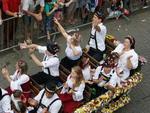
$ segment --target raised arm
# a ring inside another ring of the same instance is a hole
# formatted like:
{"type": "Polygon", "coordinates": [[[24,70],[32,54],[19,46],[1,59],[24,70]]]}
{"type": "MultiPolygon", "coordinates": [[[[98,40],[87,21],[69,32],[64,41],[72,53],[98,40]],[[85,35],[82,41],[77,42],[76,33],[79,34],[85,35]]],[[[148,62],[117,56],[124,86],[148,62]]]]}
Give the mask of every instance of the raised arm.
{"type": "Polygon", "coordinates": [[[65,30],[62,26],[55,17],[54,20],[55,23],[58,27],[58,29],[64,37],[66,40],[68,36],[69,36],[65,30]]]}
{"type": "Polygon", "coordinates": [[[56,12],[54,11],[58,9],[58,3],[57,5],[55,2],[54,7],[49,13],[49,5],[48,8],[46,5],[45,7],[46,11],[46,15],[49,16],[54,12],[56,12]]]}
{"type": "Polygon", "coordinates": [[[69,6],[73,1],[74,3],[74,0],[70,0],[70,1],[64,4],[66,5],[64,6],[69,7],[69,6]]]}
{"type": "Polygon", "coordinates": [[[27,44],[27,42],[25,40],[24,43],[21,43],[19,44],[21,49],[29,49],[33,48],[37,49],[39,45],[40,46],[41,45],[35,44],[27,44]]]}

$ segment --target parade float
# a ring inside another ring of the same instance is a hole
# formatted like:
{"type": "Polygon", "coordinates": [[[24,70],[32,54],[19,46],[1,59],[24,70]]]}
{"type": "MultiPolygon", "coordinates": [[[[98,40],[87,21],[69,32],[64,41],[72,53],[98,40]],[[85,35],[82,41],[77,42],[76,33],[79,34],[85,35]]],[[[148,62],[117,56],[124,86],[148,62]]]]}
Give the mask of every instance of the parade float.
{"type": "MultiPolygon", "coordinates": [[[[126,83],[124,83],[122,87],[116,87],[115,89],[111,90],[109,90],[105,93],[101,95],[94,99],[90,100],[89,99],[90,93],[92,92],[90,88],[91,87],[86,88],[85,95],[85,100],[80,107],[75,110],[74,113],[112,113],[122,107],[129,103],[131,100],[130,95],[129,95],[131,90],[141,82],[143,78],[143,75],[141,71],[141,67],[146,63],[146,59],[143,57],[139,56],[139,65],[137,69],[132,70],[130,77],[130,78],[127,79],[126,83]]],[[[107,45],[106,55],[110,53],[120,42],[114,37],[110,35],[107,35],[106,38],[106,47],[107,45]]],[[[70,72],[61,65],[60,68],[60,79],[64,82],[65,82],[70,72]]],[[[31,79],[31,89],[35,96],[40,91],[41,87],[35,81],[31,79]]],[[[98,62],[86,53],[86,49],[83,49],[83,55],[85,55],[89,57],[90,61],[90,65],[95,68],[98,66],[99,62],[98,62]]],[[[30,40],[28,43],[32,44],[31,43],[30,40]]],[[[60,88],[59,90],[58,88],[58,94],[59,92],[60,88]]]]}
{"type": "MultiPolygon", "coordinates": [[[[142,75],[141,69],[142,65],[143,65],[147,62],[145,58],[141,56],[139,56],[139,64],[137,69],[133,70],[132,71],[130,77],[122,87],[117,87],[113,90],[109,90],[104,94],[103,94],[96,98],[92,100],[91,100],[83,105],[77,109],[76,109],[74,113],[112,113],[122,107],[129,103],[131,100],[130,95],[129,95],[131,90],[141,82],[143,78],[143,73],[142,75]]],[[[106,53],[110,53],[120,42],[114,37],[110,35],[107,35],[106,37],[106,41],[107,49],[106,53]]],[[[90,58],[91,62],[95,62],[92,64],[94,64],[98,63],[92,58],[90,58]]]]}

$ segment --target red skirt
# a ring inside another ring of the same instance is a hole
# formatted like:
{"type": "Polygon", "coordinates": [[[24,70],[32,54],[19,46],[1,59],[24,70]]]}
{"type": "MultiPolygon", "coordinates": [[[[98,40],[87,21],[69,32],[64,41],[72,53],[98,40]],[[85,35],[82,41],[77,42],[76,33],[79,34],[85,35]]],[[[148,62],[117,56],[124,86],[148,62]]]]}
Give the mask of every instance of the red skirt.
{"type": "Polygon", "coordinates": [[[73,94],[59,94],[59,97],[63,104],[63,113],[73,113],[77,107],[78,108],[81,104],[81,102],[75,101],[73,100],[72,95],[73,94]]]}

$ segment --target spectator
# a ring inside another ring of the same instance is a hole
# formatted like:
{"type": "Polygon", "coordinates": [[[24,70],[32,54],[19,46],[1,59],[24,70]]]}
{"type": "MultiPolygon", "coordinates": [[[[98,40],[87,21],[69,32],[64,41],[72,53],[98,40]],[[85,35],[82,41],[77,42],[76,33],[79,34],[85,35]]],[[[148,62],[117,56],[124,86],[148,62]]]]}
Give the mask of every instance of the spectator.
{"type": "Polygon", "coordinates": [[[93,13],[94,13],[96,6],[97,8],[98,2],[100,0],[88,0],[88,10],[93,13]]]}
{"type": "Polygon", "coordinates": [[[45,0],[45,4],[44,11],[46,15],[45,20],[45,29],[47,34],[47,38],[50,39],[50,32],[52,32],[53,28],[53,19],[55,12],[58,8],[58,4],[53,0],[45,0]]]}
{"type": "Polygon", "coordinates": [[[72,36],[67,33],[55,17],[54,20],[54,21],[58,28],[58,29],[62,34],[65,39],[66,39],[67,43],[67,47],[65,51],[66,55],[66,57],[65,57],[61,60],[61,64],[69,70],[71,70],[72,67],[76,65],[77,65],[77,64],[79,61],[82,55],[82,49],[80,45],[80,35],[76,33],[75,32],[72,36]]]}
{"type": "Polygon", "coordinates": [[[20,47],[23,48],[29,48],[29,50],[30,56],[34,62],[37,66],[42,67],[42,71],[35,74],[30,77],[32,78],[39,84],[46,84],[46,83],[51,81],[54,80],[56,84],[60,83],[59,76],[59,66],[60,62],[58,57],[57,54],[58,50],[59,52],[59,47],[57,43],[54,43],[50,42],[46,45],[48,46],[42,46],[35,44],[27,45],[26,43],[20,44],[20,47]],[[43,59],[41,62],[34,53],[35,49],[36,50],[40,51],[38,52],[44,55],[43,59]]]}
{"type": "Polygon", "coordinates": [[[5,89],[0,88],[0,113],[13,113],[11,110],[11,101],[10,97],[7,92],[8,91],[3,90],[5,89]]]}
{"type": "Polygon", "coordinates": [[[60,95],[59,96],[62,101],[64,105],[64,110],[63,108],[64,113],[73,113],[74,110],[78,107],[79,107],[80,103],[83,99],[84,97],[83,98],[83,93],[85,88],[85,84],[84,79],[83,77],[81,68],[78,66],[74,67],[73,67],[71,71],[71,74],[67,77],[67,81],[65,82],[62,90],[60,95]]]}
{"type": "Polygon", "coordinates": [[[10,76],[9,72],[7,68],[8,67],[4,67],[2,70],[2,74],[7,81],[8,81],[10,85],[11,86],[7,88],[7,90],[10,96],[15,90],[19,90],[22,91],[24,95],[26,98],[27,99],[31,96],[30,87],[30,79],[28,75],[26,74],[27,72],[27,63],[23,60],[18,60],[16,64],[16,70],[14,74],[10,76]]]}
{"type": "Polygon", "coordinates": [[[22,10],[23,10],[25,14],[33,16],[37,21],[41,21],[42,19],[42,11],[43,13],[45,3],[44,0],[23,0],[22,4],[23,2],[22,10]]]}
{"type": "Polygon", "coordinates": [[[0,25],[2,25],[2,0],[0,0],[0,25]]]}
{"type": "Polygon", "coordinates": [[[2,0],[3,14],[3,20],[6,19],[10,18],[11,17],[15,17],[13,18],[4,22],[4,39],[3,43],[4,47],[8,47],[12,44],[14,43],[16,29],[17,27],[18,18],[15,18],[18,17],[19,11],[20,13],[19,9],[21,2],[21,0],[2,0]]]}
{"type": "Polygon", "coordinates": [[[88,54],[98,61],[101,61],[103,59],[103,55],[106,47],[105,46],[105,38],[107,30],[105,26],[103,25],[104,15],[100,12],[96,12],[93,17],[92,22],[92,27],[91,34],[89,40],[88,45],[86,46],[88,54]]]}
{"type": "Polygon", "coordinates": [[[56,93],[56,86],[55,84],[47,83],[45,88],[41,90],[37,96],[33,99],[30,98],[29,101],[28,101],[31,106],[34,106],[34,110],[30,111],[30,113],[45,113],[49,112],[50,113],[59,113],[59,112],[61,109],[62,103],[61,101],[56,93]]]}
{"type": "Polygon", "coordinates": [[[23,18],[25,32],[25,36],[28,40],[30,37],[30,39],[32,38],[32,34],[33,26],[36,25],[36,22],[34,22],[34,18],[38,23],[42,21],[43,18],[42,15],[44,8],[44,4],[45,6],[44,0],[22,0],[22,10],[24,14],[25,14],[23,18]]]}
{"type": "Polygon", "coordinates": [[[78,8],[79,14],[81,17],[82,22],[85,23],[86,22],[88,17],[86,16],[88,16],[88,12],[86,7],[88,3],[88,1],[86,0],[78,0],[78,8]]]}
{"type": "Polygon", "coordinates": [[[66,14],[67,19],[65,20],[67,20],[69,24],[75,24],[76,21],[74,15],[76,10],[77,4],[77,0],[66,0],[65,7],[66,5],[66,12],[67,16],[66,14]]]}
{"type": "Polygon", "coordinates": [[[123,1],[121,0],[112,0],[111,2],[111,6],[112,7],[108,8],[108,14],[109,12],[108,18],[114,18],[118,19],[122,14],[123,8],[123,1]]]}
{"type": "Polygon", "coordinates": [[[58,8],[56,11],[55,16],[56,19],[60,21],[62,21],[64,17],[63,14],[63,10],[65,3],[64,5],[64,0],[57,0],[58,8]]]}

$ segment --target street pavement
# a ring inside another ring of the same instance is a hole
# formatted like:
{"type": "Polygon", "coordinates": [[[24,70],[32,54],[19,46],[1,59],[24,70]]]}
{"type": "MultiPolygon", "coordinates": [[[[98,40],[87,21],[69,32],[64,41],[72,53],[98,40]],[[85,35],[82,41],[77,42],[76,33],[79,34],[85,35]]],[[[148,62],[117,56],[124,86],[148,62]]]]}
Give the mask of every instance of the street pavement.
{"type": "MultiPolygon", "coordinates": [[[[136,49],[135,49],[138,54],[144,56],[150,61],[150,9],[147,9],[133,14],[129,17],[129,21],[123,18],[121,18],[118,20],[107,20],[104,25],[106,25],[108,30],[108,34],[115,36],[118,40],[123,41],[123,37],[130,35],[134,36],[136,41],[136,49]]],[[[134,88],[130,94],[132,99],[130,103],[124,107],[115,112],[118,113],[150,113],[150,70],[150,62],[149,62],[143,67],[142,71],[144,75],[144,80],[138,86],[134,88]]],[[[27,51],[25,50],[14,49],[6,52],[0,53],[0,69],[6,62],[8,65],[8,67],[10,71],[10,73],[13,73],[15,69],[15,62],[20,58],[24,59],[28,62],[28,66],[29,68],[28,73],[31,75],[41,70],[41,69],[34,64],[30,58],[27,51]]],[[[82,36],[82,47],[85,47],[89,38],[90,26],[87,26],[79,29],[82,36]]],[[[61,49],[59,55],[60,58],[64,57],[64,52],[66,45],[65,38],[64,40],[62,36],[57,36],[57,41],[61,47],[61,49]]],[[[1,75],[0,77],[0,87],[7,88],[8,84],[1,75]]],[[[39,41],[39,44],[44,45],[45,45],[46,41],[44,39],[39,41]]],[[[43,57],[37,53],[37,54],[41,59],[43,57]]]]}

